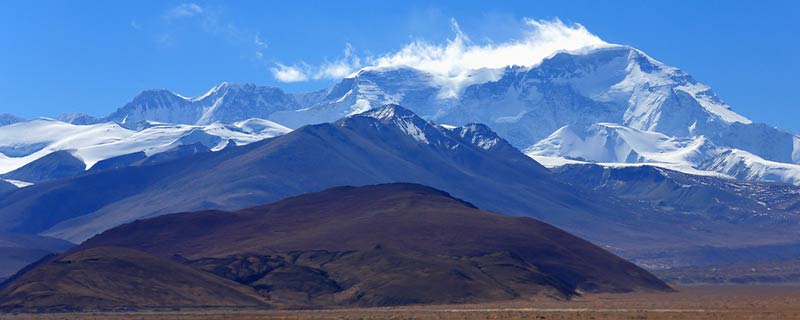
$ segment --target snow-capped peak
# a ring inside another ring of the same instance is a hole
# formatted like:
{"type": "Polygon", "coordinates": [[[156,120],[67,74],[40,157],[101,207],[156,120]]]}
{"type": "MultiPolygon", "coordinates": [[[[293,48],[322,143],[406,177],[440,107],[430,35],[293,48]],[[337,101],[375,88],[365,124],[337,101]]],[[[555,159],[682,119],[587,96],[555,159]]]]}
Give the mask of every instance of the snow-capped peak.
{"type": "Polygon", "coordinates": [[[223,92],[227,89],[229,85],[228,82],[223,81],[223,82],[207,91],[207,92],[201,95],[191,98],[186,99],[194,102],[202,100],[214,95],[218,94],[219,92],[223,92]]]}
{"type": "Polygon", "coordinates": [[[412,119],[419,118],[420,121],[424,121],[411,111],[398,105],[390,104],[384,106],[380,108],[372,109],[354,116],[369,117],[374,118],[383,121],[390,121],[397,120],[397,118],[406,119],[412,119]]]}
{"type": "MultiPolygon", "coordinates": [[[[426,144],[431,142],[426,133],[430,130],[438,131],[437,127],[428,122],[409,110],[397,105],[390,104],[379,108],[373,109],[357,114],[349,116],[348,118],[369,118],[376,119],[382,123],[395,126],[418,141],[426,144]]],[[[341,124],[346,125],[346,121],[341,124]]]]}
{"type": "Polygon", "coordinates": [[[450,129],[455,131],[459,136],[470,141],[474,145],[486,150],[490,150],[501,143],[501,138],[486,125],[475,123],[470,123],[458,128],[450,129]]]}

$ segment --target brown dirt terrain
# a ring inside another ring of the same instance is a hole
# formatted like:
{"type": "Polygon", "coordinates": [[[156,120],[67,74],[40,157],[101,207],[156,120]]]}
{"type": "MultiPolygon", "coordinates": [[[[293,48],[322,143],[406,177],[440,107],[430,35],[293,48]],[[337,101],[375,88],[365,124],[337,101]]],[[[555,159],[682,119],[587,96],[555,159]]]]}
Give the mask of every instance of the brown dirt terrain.
{"type": "Polygon", "coordinates": [[[149,311],[106,313],[54,314],[12,314],[0,315],[0,319],[26,320],[31,319],[78,320],[96,320],[105,319],[120,320],[139,319],[188,320],[211,319],[241,319],[245,320],[266,319],[562,319],[649,319],[653,320],[686,319],[800,319],[800,285],[705,285],[678,287],[678,292],[662,293],[592,294],[566,301],[549,299],[519,300],[502,303],[463,305],[453,305],[383,308],[282,311],[270,311],[233,309],[149,311]]]}

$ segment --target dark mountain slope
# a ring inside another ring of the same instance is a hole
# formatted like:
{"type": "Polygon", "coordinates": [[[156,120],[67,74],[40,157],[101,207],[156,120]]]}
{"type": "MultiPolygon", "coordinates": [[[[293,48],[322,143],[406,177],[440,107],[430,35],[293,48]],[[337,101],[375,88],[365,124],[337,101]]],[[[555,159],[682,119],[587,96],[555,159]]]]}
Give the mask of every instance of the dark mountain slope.
{"type": "Polygon", "coordinates": [[[0,193],[7,192],[7,191],[16,190],[18,187],[15,185],[4,180],[0,180],[0,193]]]}
{"type": "Polygon", "coordinates": [[[2,175],[3,178],[37,183],[49,180],[71,177],[84,172],[86,166],[84,162],[73,155],[70,151],[65,150],[51,153],[11,172],[2,175]]]}
{"type": "Polygon", "coordinates": [[[147,154],[143,151],[122,155],[99,161],[92,166],[89,170],[91,172],[95,172],[103,170],[115,169],[122,168],[133,165],[147,158],[147,154]]]}
{"type": "Polygon", "coordinates": [[[0,262],[0,281],[10,276],[28,264],[50,254],[63,252],[75,245],[75,244],[62,240],[34,235],[11,233],[4,233],[0,232],[0,262]]]}
{"type": "MultiPolygon", "coordinates": [[[[271,204],[233,212],[209,211],[173,214],[137,221],[107,231],[89,240],[58,260],[44,264],[10,283],[0,294],[0,301],[19,301],[24,306],[47,306],[62,298],[84,306],[84,301],[67,295],[73,286],[57,286],[46,296],[15,288],[28,288],[48,280],[64,278],[79,282],[64,275],[79,267],[64,267],[62,262],[86,255],[85,263],[100,264],[134,255],[137,269],[156,265],[172,272],[179,269],[164,261],[135,255],[142,252],[174,260],[251,287],[272,304],[291,307],[368,306],[495,301],[541,294],[565,298],[584,292],[621,292],[635,290],[669,290],[666,285],[646,271],[588,242],[532,218],[514,217],[483,211],[442,191],[415,184],[386,184],[361,187],[341,187],[291,198],[271,204]]],[[[138,282],[136,274],[150,276],[147,271],[121,270],[107,266],[100,277],[105,288],[115,288],[114,272],[126,273],[122,283],[138,282]]],[[[144,299],[142,289],[122,287],[125,291],[108,292],[110,298],[121,292],[129,292],[131,299],[144,299]]],[[[150,302],[118,299],[108,306],[143,305],[150,302]]],[[[147,282],[166,281],[161,274],[147,282]]],[[[208,287],[190,282],[187,286],[208,287]]]]}

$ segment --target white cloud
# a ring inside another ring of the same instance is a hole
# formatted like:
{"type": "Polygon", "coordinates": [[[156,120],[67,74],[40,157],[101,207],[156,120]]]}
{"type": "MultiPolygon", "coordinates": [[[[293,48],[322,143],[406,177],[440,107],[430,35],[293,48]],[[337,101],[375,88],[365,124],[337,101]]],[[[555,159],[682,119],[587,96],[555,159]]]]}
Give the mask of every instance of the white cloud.
{"type": "Polygon", "coordinates": [[[198,5],[194,3],[183,3],[170,10],[169,16],[176,18],[187,17],[191,17],[203,13],[203,8],[198,5]]]}
{"type": "Polygon", "coordinates": [[[288,66],[280,64],[276,64],[276,67],[270,69],[276,79],[282,82],[299,82],[308,80],[306,73],[299,68],[295,66],[288,66]]]}
{"type": "Polygon", "coordinates": [[[135,29],[140,31],[144,29],[143,28],[137,21],[133,20],[131,20],[130,24],[131,28],[135,29]]]}
{"type": "Polygon", "coordinates": [[[452,86],[454,90],[458,90],[475,70],[486,68],[503,68],[510,65],[531,66],[540,63],[543,59],[560,51],[572,51],[590,47],[609,45],[580,24],[568,25],[559,20],[538,20],[526,18],[522,21],[525,29],[522,38],[499,43],[474,44],[460,28],[456,20],[452,21],[454,37],[443,44],[434,44],[419,40],[409,43],[397,51],[375,56],[357,57],[353,52],[352,47],[348,46],[342,59],[316,66],[306,66],[303,73],[314,75],[304,79],[339,79],[365,67],[383,68],[402,67],[410,67],[431,73],[439,78],[444,86],[452,86]]]}
{"type": "Polygon", "coordinates": [[[460,29],[457,23],[453,22],[455,37],[444,45],[435,45],[420,41],[413,42],[397,52],[379,57],[372,64],[377,67],[388,67],[407,66],[440,75],[449,76],[457,76],[465,71],[486,68],[500,68],[511,65],[531,66],[537,64],[547,57],[559,51],[566,51],[607,44],[602,40],[589,32],[586,28],[579,24],[569,26],[557,19],[552,21],[537,20],[525,18],[524,22],[528,28],[523,39],[497,44],[475,45],[469,39],[460,29]]]}
{"type": "Polygon", "coordinates": [[[345,47],[342,58],[332,61],[327,61],[318,66],[311,66],[302,62],[291,66],[287,66],[276,62],[276,68],[272,68],[271,70],[276,79],[283,82],[294,82],[311,80],[330,79],[341,79],[348,76],[361,67],[361,58],[355,55],[353,47],[348,43],[345,47]],[[296,77],[292,75],[302,75],[302,77],[296,77]],[[283,79],[291,79],[288,81],[283,79]]]}
{"type": "Polygon", "coordinates": [[[361,67],[361,59],[355,55],[353,47],[348,43],[345,48],[343,54],[343,58],[331,62],[327,62],[321,65],[321,66],[315,73],[313,79],[317,80],[322,79],[341,79],[353,73],[353,71],[361,67]]]}

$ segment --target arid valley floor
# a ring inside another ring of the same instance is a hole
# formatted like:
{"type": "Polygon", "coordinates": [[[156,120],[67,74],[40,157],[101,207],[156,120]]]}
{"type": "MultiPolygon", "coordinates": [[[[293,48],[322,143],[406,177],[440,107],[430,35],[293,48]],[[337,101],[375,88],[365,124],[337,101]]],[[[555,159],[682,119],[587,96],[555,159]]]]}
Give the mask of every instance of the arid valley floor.
{"type": "Polygon", "coordinates": [[[588,295],[568,301],[558,301],[547,299],[480,305],[434,306],[387,308],[286,311],[233,310],[189,310],[85,313],[69,314],[10,314],[0,315],[2,319],[26,320],[31,319],[65,320],[78,319],[96,320],[105,319],[125,320],[132,319],[177,319],[181,320],[210,319],[422,319],[715,319],[800,319],[800,285],[701,285],[676,287],[677,292],[667,293],[600,294],[588,295]]]}

